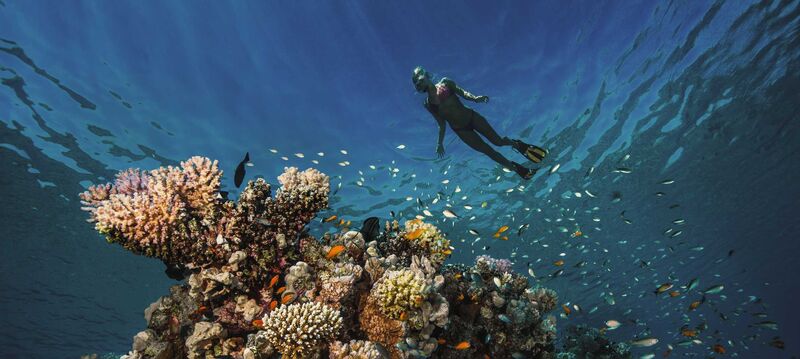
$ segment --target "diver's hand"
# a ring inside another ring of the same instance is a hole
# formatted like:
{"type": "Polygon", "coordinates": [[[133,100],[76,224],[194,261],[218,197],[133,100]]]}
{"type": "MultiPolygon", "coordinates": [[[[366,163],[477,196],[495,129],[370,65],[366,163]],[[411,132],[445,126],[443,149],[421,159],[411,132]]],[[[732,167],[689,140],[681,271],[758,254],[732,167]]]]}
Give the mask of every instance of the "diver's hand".
{"type": "Polygon", "coordinates": [[[475,102],[480,103],[485,103],[489,102],[489,97],[487,96],[478,96],[477,98],[476,96],[475,102]]]}
{"type": "Polygon", "coordinates": [[[438,144],[436,150],[438,158],[443,158],[445,153],[445,150],[443,144],[438,144]]]}

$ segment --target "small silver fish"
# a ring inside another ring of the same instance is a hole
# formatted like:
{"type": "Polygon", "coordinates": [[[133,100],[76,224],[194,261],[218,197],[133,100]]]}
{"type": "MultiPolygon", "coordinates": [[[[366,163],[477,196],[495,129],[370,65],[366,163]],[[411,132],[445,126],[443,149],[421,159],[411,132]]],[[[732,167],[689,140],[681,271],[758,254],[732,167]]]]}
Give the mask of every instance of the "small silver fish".
{"type": "Polygon", "coordinates": [[[642,339],[636,340],[630,342],[631,347],[632,346],[641,347],[649,347],[654,345],[658,343],[658,339],[654,338],[646,338],[642,339]]]}
{"type": "Polygon", "coordinates": [[[503,314],[499,314],[498,317],[499,320],[503,322],[508,324],[512,323],[512,321],[507,315],[503,314]]]}
{"type": "Polygon", "coordinates": [[[705,294],[716,294],[721,292],[724,288],[724,286],[722,285],[717,285],[710,287],[702,292],[705,294]]]}

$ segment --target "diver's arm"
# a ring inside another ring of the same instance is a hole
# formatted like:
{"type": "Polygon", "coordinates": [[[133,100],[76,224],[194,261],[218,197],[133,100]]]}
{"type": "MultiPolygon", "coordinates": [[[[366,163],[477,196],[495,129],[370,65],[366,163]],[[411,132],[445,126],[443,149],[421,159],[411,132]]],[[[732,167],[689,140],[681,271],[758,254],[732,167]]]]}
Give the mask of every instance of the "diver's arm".
{"type": "Polygon", "coordinates": [[[488,96],[478,96],[471,93],[457,86],[455,82],[452,80],[446,78],[441,80],[457,94],[465,99],[475,102],[488,102],[488,96]]]}

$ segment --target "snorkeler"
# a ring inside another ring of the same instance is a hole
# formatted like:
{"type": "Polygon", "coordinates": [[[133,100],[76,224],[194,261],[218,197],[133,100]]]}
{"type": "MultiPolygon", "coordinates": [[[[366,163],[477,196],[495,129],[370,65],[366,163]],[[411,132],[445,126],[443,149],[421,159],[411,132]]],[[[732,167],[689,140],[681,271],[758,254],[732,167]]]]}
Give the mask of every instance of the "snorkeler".
{"type": "Polygon", "coordinates": [[[439,158],[444,157],[444,149],[443,142],[445,131],[445,123],[446,121],[462,141],[475,150],[483,153],[502,166],[512,169],[525,180],[530,179],[535,174],[537,169],[528,168],[518,163],[509,160],[495,150],[480,137],[480,134],[496,146],[511,146],[519,152],[535,163],[540,163],[547,153],[544,149],[525,143],[520,140],[513,140],[506,137],[500,137],[483,116],[470,108],[463,105],[457,96],[478,103],[485,103],[489,101],[488,96],[476,96],[458,87],[452,79],[444,78],[434,85],[429,75],[422,67],[416,67],[413,72],[412,80],[417,91],[427,93],[424,106],[436,120],[439,126],[438,141],[436,152],[439,158]]]}

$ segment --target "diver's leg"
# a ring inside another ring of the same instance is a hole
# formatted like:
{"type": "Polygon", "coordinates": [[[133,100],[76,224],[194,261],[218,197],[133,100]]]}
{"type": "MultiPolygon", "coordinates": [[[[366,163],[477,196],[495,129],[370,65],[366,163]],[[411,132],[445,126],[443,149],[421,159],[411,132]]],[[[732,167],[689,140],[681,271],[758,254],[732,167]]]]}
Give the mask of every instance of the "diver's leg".
{"type": "Polygon", "coordinates": [[[475,150],[480,152],[486,155],[499,164],[509,169],[515,169],[515,164],[496,151],[483,140],[475,131],[464,129],[455,131],[455,132],[462,140],[462,141],[475,150]]]}
{"type": "Polygon", "coordinates": [[[484,117],[475,111],[473,110],[472,126],[482,135],[487,139],[493,144],[497,146],[509,146],[513,144],[513,141],[507,137],[500,137],[496,131],[495,131],[484,117]]]}

